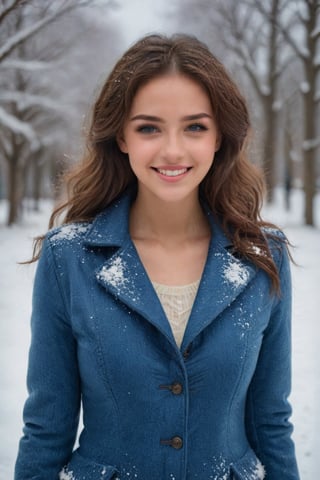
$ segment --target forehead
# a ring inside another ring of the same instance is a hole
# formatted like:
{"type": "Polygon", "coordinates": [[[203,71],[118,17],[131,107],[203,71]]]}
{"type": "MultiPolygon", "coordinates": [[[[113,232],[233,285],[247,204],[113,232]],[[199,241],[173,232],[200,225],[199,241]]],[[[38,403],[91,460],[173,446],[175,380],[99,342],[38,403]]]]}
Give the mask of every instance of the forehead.
{"type": "Polygon", "coordinates": [[[150,80],[145,84],[139,88],[134,97],[131,107],[131,113],[138,113],[139,109],[144,109],[143,113],[150,113],[156,110],[187,110],[189,114],[194,111],[198,112],[199,109],[208,113],[212,113],[210,98],[203,86],[193,79],[185,75],[178,73],[171,73],[156,77],[150,80]]]}

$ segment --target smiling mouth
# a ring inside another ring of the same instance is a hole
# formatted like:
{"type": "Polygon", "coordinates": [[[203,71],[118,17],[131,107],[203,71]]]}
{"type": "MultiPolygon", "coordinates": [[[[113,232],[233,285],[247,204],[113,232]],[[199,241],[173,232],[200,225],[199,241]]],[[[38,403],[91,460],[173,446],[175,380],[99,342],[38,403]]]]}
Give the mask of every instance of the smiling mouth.
{"type": "Polygon", "coordinates": [[[170,170],[152,167],[153,169],[162,175],[164,175],[170,177],[176,177],[180,175],[182,175],[188,172],[192,167],[187,167],[179,169],[170,169],[170,170]]]}

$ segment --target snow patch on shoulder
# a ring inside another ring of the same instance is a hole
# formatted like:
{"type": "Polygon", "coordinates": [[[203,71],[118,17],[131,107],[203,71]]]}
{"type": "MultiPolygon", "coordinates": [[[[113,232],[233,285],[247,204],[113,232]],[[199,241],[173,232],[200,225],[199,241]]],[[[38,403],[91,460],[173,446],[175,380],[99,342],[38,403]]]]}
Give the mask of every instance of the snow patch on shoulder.
{"type": "Polygon", "coordinates": [[[247,268],[238,261],[234,259],[229,262],[224,268],[224,277],[225,279],[236,287],[238,287],[247,283],[249,276],[249,272],[247,268]]]}
{"type": "Polygon", "coordinates": [[[66,240],[68,241],[73,239],[84,233],[88,230],[89,224],[85,223],[75,223],[71,224],[67,224],[63,226],[55,233],[51,236],[51,240],[55,242],[57,241],[61,241],[66,240]]]}
{"type": "Polygon", "coordinates": [[[113,287],[118,288],[122,286],[126,283],[127,279],[124,275],[125,267],[125,262],[119,257],[115,257],[111,264],[107,266],[103,266],[97,274],[97,278],[106,282],[113,286],[113,287]]]}

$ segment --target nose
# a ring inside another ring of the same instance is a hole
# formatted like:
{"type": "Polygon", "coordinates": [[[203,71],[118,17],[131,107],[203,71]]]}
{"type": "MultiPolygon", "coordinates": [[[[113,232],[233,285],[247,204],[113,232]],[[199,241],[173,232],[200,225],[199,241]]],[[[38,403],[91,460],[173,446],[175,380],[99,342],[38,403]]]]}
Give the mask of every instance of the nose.
{"type": "Polygon", "coordinates": [[[181,160],[184,156],[184,152],[183,141],[181,137],[178,133],[174,132],[175,133],[170,133],[164,137],[163,142],[162,152],[162,156],[164,160],[169,163],[175,164],[181,160]]]}

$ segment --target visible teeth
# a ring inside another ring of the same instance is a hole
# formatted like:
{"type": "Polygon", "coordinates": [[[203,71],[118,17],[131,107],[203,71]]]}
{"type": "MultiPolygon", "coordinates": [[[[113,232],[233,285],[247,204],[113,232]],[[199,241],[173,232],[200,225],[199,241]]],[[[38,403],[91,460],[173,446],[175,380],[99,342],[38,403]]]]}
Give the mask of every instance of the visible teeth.
{"type": "Polygon", "coordinates": [[[177,176],[183,174],[187,172],[187,168],[183,168],[185,169],[175,170],[169,170],[157,169],[159,173],[163,174],[164,175],[174,177],[172,176],[177,176]]]}

